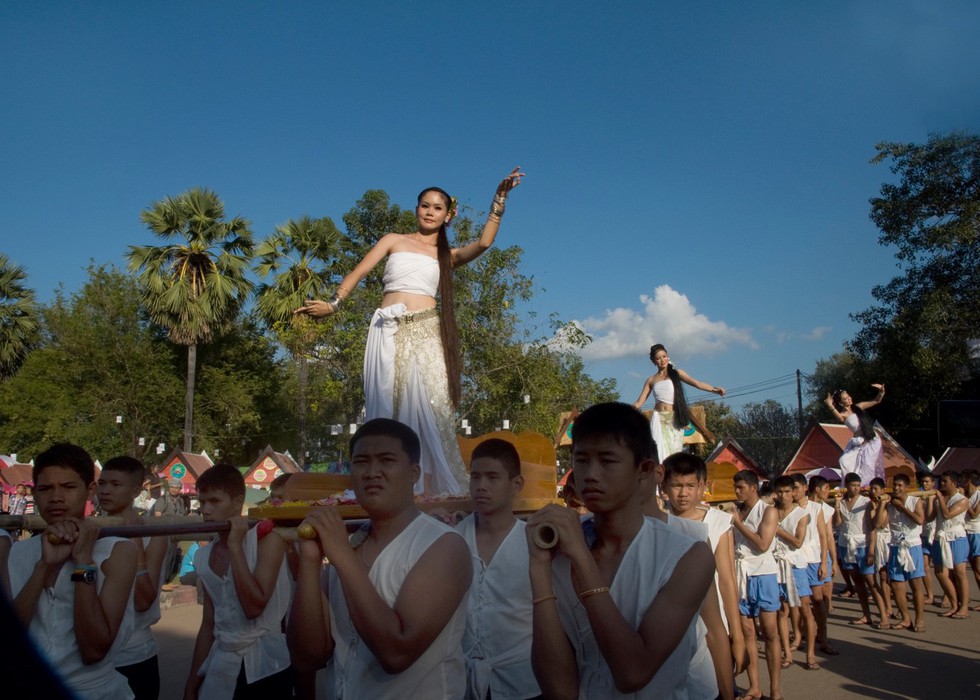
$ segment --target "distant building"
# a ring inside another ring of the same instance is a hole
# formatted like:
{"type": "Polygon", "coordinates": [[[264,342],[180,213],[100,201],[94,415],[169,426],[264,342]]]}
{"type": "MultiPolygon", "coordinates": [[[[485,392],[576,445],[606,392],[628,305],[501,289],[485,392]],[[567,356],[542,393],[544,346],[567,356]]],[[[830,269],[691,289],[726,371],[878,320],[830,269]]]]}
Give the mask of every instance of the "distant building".
{"type": "Polygon", "coordinates": [[[261,451],[245,473],[245,482],[248,486],[268,488],[274,479],[284,473],[296,473],[302,471],[288,451],[281,453],[277,452],[269,445],[261,451]]]}
{"type": "MultiPolygon", "coordinates": [[[[783,474],[806,473],[816,469],[824,468],[839,469],[839,460],[847,444],[853,436],[852,431],[843,424],[821,423],[812,420],[796,452],[791,459],[783,474]]],[[[890,481],[897,473],[904,473],[914,482],[918,463],[909,453],[902,448],[886,430],[876,423],[875,430],[882,441],[882,447],[886,481],[890,481]]]]}

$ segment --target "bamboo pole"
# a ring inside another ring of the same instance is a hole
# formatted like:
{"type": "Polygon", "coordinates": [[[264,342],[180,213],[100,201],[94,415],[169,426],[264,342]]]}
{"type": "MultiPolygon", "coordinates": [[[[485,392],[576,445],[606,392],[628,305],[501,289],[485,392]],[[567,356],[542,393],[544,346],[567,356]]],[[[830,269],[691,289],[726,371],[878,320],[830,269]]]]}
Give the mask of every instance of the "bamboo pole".
{"type": "MultiPolygon", "coordinates": [[[[159,516],[151,518],[151,522],[145,522],[141,524],[125,524],[123,518],[116,516],[94,516],[88,519],[100,525],[99,537],[128,537],[167,536],[179,540],[199,540],[201,535],[209,536],[226,532],[231,528],[227,521],[213,522],[204,522],[200,516],[159,516]]],[[[43,531],[48,526],[40,515],[17,516],[7,515],[0,515],[0,529],[43,531]]],[[[267,529],[275,531],[288,541],[294,541],[299,538],[296,527],[272,526],[267,529]]],[[[365,519],[351,519],[345,521],[348,531],[356,531],[369,521],[365,519]]],[[[253,527],[265,522],[275,523],[271,520],[261,520],[249,519],[249,526],[253,527]]]]}

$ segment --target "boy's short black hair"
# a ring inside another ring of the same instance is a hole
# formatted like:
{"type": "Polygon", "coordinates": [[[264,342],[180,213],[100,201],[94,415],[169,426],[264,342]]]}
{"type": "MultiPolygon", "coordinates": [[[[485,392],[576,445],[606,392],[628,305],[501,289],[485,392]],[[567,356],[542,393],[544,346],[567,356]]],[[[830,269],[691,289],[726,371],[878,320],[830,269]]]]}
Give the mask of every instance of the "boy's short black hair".
{"type": "Polygon", "coordinates": [[[952,480],[955,483],[959,482],[960,474],[957,470],[948,470],[940,474],[940,478],[945,477],[952,480]]]}
{"type": "Polygon", "coordinates": [[[794,482],[794,485],[800,485],[805,488],[807,485],[807,481],[805,476],[801,473],[798,472],[790,475],[794,482]]]}
{"type": "Polygon", "coordinates": [[[879,477],[875,477],[869,482],[869,486],[873,487],[877,486],[884,489],[886,485],[884,479],[879,477]]]}
{"type": "Polygon", "coordinates": [[[127,475],[135,486],[141,489],[146,476],[146,469],[141,461],[133,457],[123,455],[110,458],[103,466],[102,471],[115,471],[127,475]]]}
{"type": "Polygon", "coordinates": [[[682,452],[678,452],[668,456],[663,462],[664,470],[664,482],[666,483],[672,475],[686,476],[694,474],[700,483],[707,481],[707,466],[703,459],[694,454],[682,452]]]}
{"type": "Polygon", "coordinates": [[[757,474],[751,470],[745,469],[738,471],[734,476],[732,481],[736,484],[740,482],[748,484],[750,486],[759,487],[759,479],[757,474]]]}
{"type": "Polygon", "coordinates": [[[907,485],[911,483],[910,478],[906,474],[902,473],[898,473],[892,478],[893,484],[897,482],[901,482],[907,485]]]}
{"type": "Polygon", "coordinates": [[[357,442],[364,437],[380,436],[396,438],[400,441],[403,450],[408,456],[412,465],[419,464],[421,457],[421,447],[419,437],[411,427],[393,419],[383,418],[375,418],[362,424],[351,438],[349,444],[350,452],[353,456],[357,442]]]}
{"type": "Polygon", "coordinates": [[[32,472],[32,479],[36,485],[43,470],[49,467],[62,467],[76,472],[87,487],[95,481],[95,464],[88,452],[81,447],[70,443],[56,443],[35,457],[32,472]]]}
{"type": "Polygon", "coordinates": [[[781,475],[775,479],[774,484],[774,489],[786,488],[793,489],[795,485],[795,480],[789,475],[781,475]]]}
{"type": "Polygon", "coordinates": [[[196,487],[199,494],[207,491],[216,490],[222,491],[227,494],[233,499],[239,497],[244,499],[246,486],[244,478],[240,471],[234,465],[219,462],[203,472],[196,482],[196,487]]]}
{"type": "Polygon", "coordinates": [[[815,475],[810,478],[808,486],[808,493],[814,493],[818,489],[829,483],[827,479],[819,475],[815,475]]]}
{"type": "Polygon", "coordinates": [[[497,460],[505,469],[509,478],[513,479],[521,475],[521,464],[520,457],[514,445],[506,440],[495,438],[491,438],[480,443],[474,448],[471,458],[471,466],[477,459],[484,458],[497,460]]]}
{"type": "Polygon", "coordinates": [[[644,460],[654,458],[656,454],[648,420],[635,408],[631,405],[620,402],[608,402],[594,405],[588,408],[575,418],[572,427],[572,451],[574,455],[575,444],[593,436],[606,436],[611,437],[632,452],[636,466],[644,460]]]}
{"type": "Polygon", "coordinates": [[[857,482],[861,483],[861,479],[860,475],[854,472],[849,472],[844,479],[844,484],[847,485],[851,483],[857,482]]]}

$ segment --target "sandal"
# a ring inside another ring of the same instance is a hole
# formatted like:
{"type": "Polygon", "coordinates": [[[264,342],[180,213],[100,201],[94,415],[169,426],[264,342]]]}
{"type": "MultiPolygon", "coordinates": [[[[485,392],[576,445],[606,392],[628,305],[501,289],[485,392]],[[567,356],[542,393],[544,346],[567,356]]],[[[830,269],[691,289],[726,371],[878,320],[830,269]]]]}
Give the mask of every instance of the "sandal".
{"type": "Polygon", "coordinates": [[[815,662],[808,662],[803,666],[807,670],[814,671],[821,670],[821,666],[815,662]]]}
{"type": "Polygon", "coordinates": [[[926,632],[926,627],[923,625],[911,625],[907,627],[908,631],[916,633],[922,633],[926,632]]]}
{"type": "Polygon", "coordinates": [[[790,668],[788,667],[792,666],[792,661],[788,659],[783,659],[781,662],[780,667],[783,669],[790,668]]]}
{"type": "Polygon", "coordinates": [[[828,656],[836,656],[841,653],[833,647],[828,643],[825,642],[817,648],[824,654],[828,656]]]}

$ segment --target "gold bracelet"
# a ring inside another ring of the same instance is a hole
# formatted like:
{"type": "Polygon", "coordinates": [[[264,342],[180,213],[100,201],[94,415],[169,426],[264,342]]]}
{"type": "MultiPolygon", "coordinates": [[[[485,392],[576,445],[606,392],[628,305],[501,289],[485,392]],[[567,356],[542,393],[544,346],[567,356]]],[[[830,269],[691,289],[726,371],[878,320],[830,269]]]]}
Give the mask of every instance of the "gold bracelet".
{"type": "Polygon", "coordinates": [[[584,601],[586,598],[603,593],[608,593],[610,589],[608,586],[602,586],[582,591],[578,596],[580,601],[584,601]]]}
{"type": "Polygon", "coordinates": [[[532,606],[535,606],[540,603],[545,602],[549,600],[557,600],[557,595],[552,594],[550,595],[543,596],[532,601],[532,606]]]}

